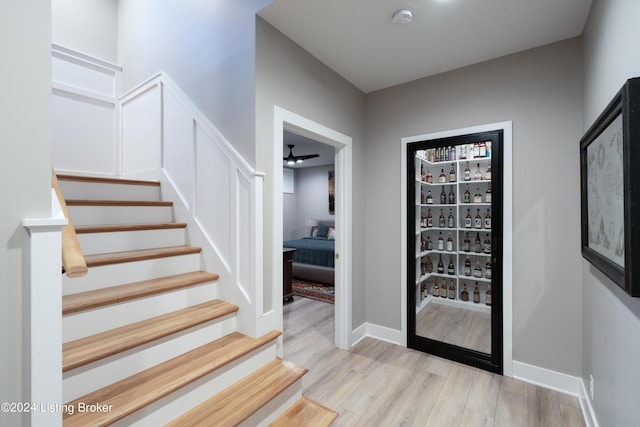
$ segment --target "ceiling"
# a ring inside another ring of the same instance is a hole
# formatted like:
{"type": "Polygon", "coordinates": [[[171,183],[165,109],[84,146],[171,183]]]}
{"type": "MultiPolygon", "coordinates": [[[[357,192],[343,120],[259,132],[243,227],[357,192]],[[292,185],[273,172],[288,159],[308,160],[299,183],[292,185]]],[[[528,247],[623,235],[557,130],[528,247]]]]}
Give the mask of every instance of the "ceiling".
{"type": "Polygon", "coordinates": [[[258,14],[277,29],[365,93],[374,91],[569,38],[581,35],[593,0],[275,0],[258,14]],[[391,23],[393,12],[403,6],[413,10],[413,22],[407,25],[391,23]]]}
{"type": "Polygon", "coordinates": [[[319,166],[330,165],[334,164],[335,154],[335,149],[331,146],[285,130],[283,136],[283,158],[287,157],[289,153],[288,144],[294,144],[293,153],[295,155],[319,154],[319,157],[305,160],[301,163],[297,163],[293,165],[283,164],[284,168],[291,168],[295,169],[319,166]]]}

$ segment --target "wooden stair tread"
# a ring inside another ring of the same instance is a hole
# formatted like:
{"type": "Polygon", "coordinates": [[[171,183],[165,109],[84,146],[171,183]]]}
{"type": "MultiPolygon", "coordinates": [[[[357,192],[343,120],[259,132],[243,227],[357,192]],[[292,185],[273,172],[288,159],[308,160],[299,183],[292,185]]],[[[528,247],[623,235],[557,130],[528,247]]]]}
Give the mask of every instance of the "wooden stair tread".
{"type": "Polygon", "coordinates": [[[166,425],[166,427],[179,427],[208,425],[237,426],[304,375],[308,370],[281,359],[276,359],[271,362],[179,417],[166,425]]]}
{"type": "Polygon", "coordinates": [[[269,425],[269,427],[311,426],[318,427],[323,427],[330,426],[333,421],[338,417],[338,413],[314,401],[303,396],[303,397],[288,409],[269,425]]]}
{"type": "Polygon", "coordinates": [[[138,231],[149,230],[154,230],[175,229],[186,228],[187,223],[177,223],[165,223],[147,224],[143,223],[139,224],[124,224],[102,225],[83,225],[74,227],[77,234],[87,234],[96,233],[117,232],[138,231]]]}
{"type": "Polygon", "coordinates": [[[137,282],[101,289],[76,293],[63,296],[62,301],[62,316],[87,310],[128,301],[135,299],[171,291],[208,282],[219,280],[219,275],[203,271],[195,271],[193,272],[185,273],[137,282]]]}
{"type": "Polygon", "coordinates": [[[151,186],[158,187],[162,184],[158,181],[136,180],[135,179],[117,178],[94,177],[74,175],[56,174],[58,180],[63,181],[89,182],[92,183],[106,183],[113,184],[130,185],[151,186]]]}
{"type": "Polygon", "coordinates": [[[76,340],[68,342],[63,344],[62,368],[65,372],[152,341],[238,311],[238,306],[218,300],[214,300],[180,310],[151,318],[76,340]]]}
{"type": "Polygon", "coordinates": [[[256,339],[251,338],[237,332],[233,333],[134,375],[67,403],[76,407],[81,402],[87,405],[93,404],[112,405],[109,412],[76,412],[72,414],[64,413],[63,422],[66,427],[79,426],[102,426],[110,424],[163,397],[268,343],[274,340],[281,334],[276,330],[256,339]]]}
{"type": "Polygon", "coordinates": [[[126,251],[88,255],[85,256],[85,260],[89,268],[92,267],[144,260],[200,253],[202,248],[184,245],[168,247],[126,251]]]}
{"type": "Polygon", "coordinates": [[[65,199],[66,206],[135,206],[139,207],[143,206],[158,207],[169,207],[173,206],[173,201],[159,201],[137,200],[105,200],[83,199],[65,199]]]}

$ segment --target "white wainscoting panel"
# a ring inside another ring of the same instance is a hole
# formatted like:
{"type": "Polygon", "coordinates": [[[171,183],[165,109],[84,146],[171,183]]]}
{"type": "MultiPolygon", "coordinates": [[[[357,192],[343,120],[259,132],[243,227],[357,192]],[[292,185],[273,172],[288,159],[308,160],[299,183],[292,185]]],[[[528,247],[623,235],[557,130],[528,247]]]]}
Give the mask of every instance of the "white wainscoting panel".
{"type": "Polygon", "coordinates": [[[163,166],[168,176],[175,186],[187,208],[191,210],[194,192],[194,172],[195,168],[194,159],[194,119],[182,106],[169,90],[163,86],[163,166]]]}
{"type": "Polygon", "coordinates": [[[160,84],[155,84],[145,90],[129,94],[128,98],[121,100],[121,129],[122,175],[131,175],[152,170],[156,171],[160,169],[162,161],[161,117],[161,93],[160,84]]]}
{"type": "Polygon", "coordinates": [[[232,229],[229,225],[233,219],[231,214],[232,208],[232,170],[229,162],[210,136],[205,133],[201,127],[197,125],[196,138],[196,180],[197,184],[196,193],[195,217],[230,273],[232,269],[229,257],[231,247],[232,229]]]}
{"type": "Polygon", "coordinates": [[[92,173],[113,175],[116,171],[115,106],[98,100],[54,89],[52,99],[52,158],[54,167],[59,171],[88,172],[92,173]]]}
{"type": "Polygon", "coordinates": [[[52,49],[52,140],[53,166],[59,172],[84,173],[88,174],[113,175],[118,173],[118,149],[117,138],[118,126],[117,113],[118,105],[116,96],[119,90],[121,67],[60,46],[54,45],[52,49]]]}

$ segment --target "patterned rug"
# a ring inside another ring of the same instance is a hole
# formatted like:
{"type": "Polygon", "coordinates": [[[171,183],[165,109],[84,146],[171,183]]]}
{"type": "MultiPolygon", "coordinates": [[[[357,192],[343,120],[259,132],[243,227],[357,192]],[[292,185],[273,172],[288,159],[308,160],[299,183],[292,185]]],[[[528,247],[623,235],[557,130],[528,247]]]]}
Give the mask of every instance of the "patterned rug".
{"type": "Polygon", "coordinates": [[[292,284],[294,295],[334,304],[334,287],[329,285],[308,282],[297,279],[293,279],[292,284]]]}

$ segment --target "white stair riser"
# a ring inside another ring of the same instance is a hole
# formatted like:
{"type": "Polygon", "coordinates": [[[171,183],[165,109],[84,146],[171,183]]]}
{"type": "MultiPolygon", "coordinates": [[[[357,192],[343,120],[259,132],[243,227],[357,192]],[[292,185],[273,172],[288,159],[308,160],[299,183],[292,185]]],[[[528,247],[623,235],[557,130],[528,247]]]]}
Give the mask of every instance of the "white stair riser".
{"type": "Polygon", "coordinates": [[[130,376],[220,338],[236,330],[236,319],[233,314],[225,317],[141,346],[76,369],[63,374],[63,402],[69,402],[98,389],[130,376]]]}
{"type": "Polygon", "coordinates": [[[74,225],[96,225],[119,224],[142,224],[167,223],[173,221],[173,211],[171,206],[69,206],[69,215],[74,225]]]}
{"type": "Polygon", "coordinates": [[[268,344],[267,346],[243,357],[187,386],[182,389],[163,398],[112,425],[112,427],[125,427],[158,426],[163,425],[179,416],[240,380],[252,372],[272,361],[276,357],[275,344],[268,344]]]}
{"type": "Polygon", "coordinates": [[[187,254],[189,255],[176,256],[94,267],[90,267],[86,276],[72,279],[63,274],[62,281],[62,291],[63,295],[92,290],[118,285],[200,270],[200,254],[187,254]]]}
{"type": "Polygon", "coordinates": [[[181,228],[177,229],[169,229],[147,230],[95,233],[78,234],[80,245],[84,255],[133,250],[157,248],[168,246],[176,246],[185,244],[185,230],[181,228]]]}
{"type": "Polygon", "coordinates": [[[60,187],[65,198],[66,199],[95,200],[117,200],[156,201],[160,200],[161,192],[159,186],[136,185],[104,183],[59,180],[60,187]]]}
{"type": "Polygon", "coordinates": [[[266,427],[278,417],[298,401],[302,396],[302,378],[300,378],[277,396],[253,414],[243,422],[239,424],[239,427],[266,427]]]}
{"type": "Polygon", "coordinates": [[[62,320],[63,342],[67,342],[102,332],[122,326],[192,306],[207,301],[215,299],[217,293],[215,281],[210,283],[199,285],[174,291],[103,307],[64,316],[62,320]]]}

